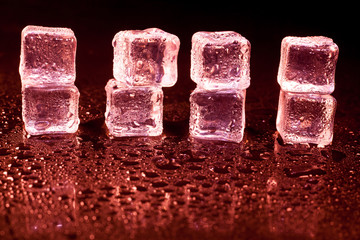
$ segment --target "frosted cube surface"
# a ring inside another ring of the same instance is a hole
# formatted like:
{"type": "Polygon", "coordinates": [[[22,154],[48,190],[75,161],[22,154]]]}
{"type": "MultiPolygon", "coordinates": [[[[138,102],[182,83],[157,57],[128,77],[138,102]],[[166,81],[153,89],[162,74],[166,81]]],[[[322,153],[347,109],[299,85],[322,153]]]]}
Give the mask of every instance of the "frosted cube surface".
{"type": "Polygon", "coordinates": [[[78,115],[79,95],[80,95],[78,89],[74,86],[68,86],[49,85],[41,87],[31,86],[22,87],[22,102],[23,106],[22,115],[26,131],[31,135],[53,134],[62,133],[74,133],[78,129],[79,121],[78,115]]]}
{"type": "Polygon", "coordinates": [[[329,94],[334,91],[335,83],[334,84],[336,66],[339,50],[337,45],[330,38],[319,36],[313,37],[286,37],[282,40],[281,53],[278,75],[278,81],[282,89],[286,91],[308,93],[318,93],[329,94]]]}
{"type": "Polygon", "coordinates": [[[234,90],[230,89],[220,90],[204,90],[200,88],[196,88],[190,97],[190,135],[196,138],[237,142],[242,142],[245,124],[245,102],[246,90],[234,90]]]}
{"type": "Polygon", "coordinates": [[[156,136],[161,134],[163,129],[162,121],[163,115],[163,93],[161,88],[155,87],[137,86],[139,87],[130,87],[123,83],[119,83],[112,78],[107,84],[106,88],[107,97],[107,101],[105,117],[105,122],[109,130],[110,135],[117,137],[132,136],[156,136]]]}
{"type": "Polygon", "coordinates": [[[67,84],[74,83],[75,79],[75,62],[76,46],[77,42],[73,30],[66,28],[55,28],[36,26],[28,26],[23,29],[21,36],[21,53],[19,70],[23,84],[67,84]]]}
{"type": "Polygon", "coordinates": [[[237,88],[244,89],[250,86],[250,53],[251,47],[249,41],[238,33],[230,31],[225,31],[221,32],[198,32],[194,34],[192,38],[191,61],[191,79],[201,87],[206,89],[223,88],[237,88]]]}
{"type": "Polygon", "coordinates": [[[292,144],[297,143],[311,143],[323,146],[331,144],[333,137],[333,130],[336,107],[336,100],[331,95],[311,94],[293,93],[282,91],[280,91],[278,111],[276,124],[278,132],[279,132],[284,142],[292,144]]]}
{"type": "Polygon", "coordinates": [[[121,31],[116,34],[113,40],[114,56],[113,75],[117,81],[126,81],[128,85],[141,86],[159,85],[163,87],[171,87],[177,82],[177,58],[180,44],[179,37],[156,28],[150,28],[143,30],[135,30],[121,31]]]}

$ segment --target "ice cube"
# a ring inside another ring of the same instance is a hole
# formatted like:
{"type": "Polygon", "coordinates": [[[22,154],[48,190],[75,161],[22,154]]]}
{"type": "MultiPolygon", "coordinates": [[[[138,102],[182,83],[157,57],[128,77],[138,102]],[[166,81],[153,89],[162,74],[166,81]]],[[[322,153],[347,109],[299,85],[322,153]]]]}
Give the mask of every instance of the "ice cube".
{"type": "Polygon", "coordinates": [[[116,34],[113,40],[114,56],[113,75],[117,81],[125,81],[128,85],[139,86],[143,86],[158,85],[164,87],[171,87],[177,82],[177,58],[180,44],[179,37],[156,28],[150,28],[143,30],[133,30],[121,31],[116,34]]]}
{"type": "Polygon", "coordinates": [[[76,46],[77,42],[73,30],[66,28],[56,28],[36,26],[28,26],[23,29],[21,36],[21,48],[20,65],[19,70],[23,84],[31,85],[46,84],[70,84],[75,82],[75,62],[76,46]]]}
{"type": "Polygon", "coordinates": [[[313,37],[286,37],[282,40],[281,53],[278,75],[278,81],[281,87],[285,91],[308,93],[316,93],[329,94],[334,91],[335,83],[334,84],[336,66],[339,50],[337,45],[329,38],[321,36],[315,36],[313,37]]]}
{"type": "Polygon", "coordinates": [[[231,31],[224,31],[220,32],[198,32],[194,34],[192,38],[191,61],[191,79],[204,89],[227,88],[235,88],[246,89],[250,84],[250,53],[251,47],[249,41],[238,33],[231,31]]]}
{"type": "Polygon", "coordinates": [[[109,130],[109,134],[116,137],[133,136],[156,136],[161,134],[163,129],[162,121],[163,115],[163,93],[161,87],[147,86],[129,86],[124,83],[119,82],[114,79],[110,79],[105,88],[107,95],[107,101],[105,117],[105,122],[109,130]]]}
{"type": "Polygon", "coordinates": [[[245,124],[245,104],[246,90],[223,89],[217,90],[205,90],[200,88],[196,88],[190,97],[190,135],[196,138],[237,142],[242,142],[245,124]]]}
{"type": "Polygon", "coordinates": [[[55,134],[60,133],[73,133],[77,131],[79,123],[78,113],[79,95],[80,95],[78,89],[73,85],[60,86],[58,85],[34,86],[23,86],[22,93],[22,115],[26,131],[31,135],[55,134]]]}
{"type": "Polygon", "coordinates": [[[277,129],[285,143],[295,144],[296,143],[311,143],[323,146],[331,144],[333,137],[333,130],[336,107],[336,100],[330,95],[312,94],[294,93],[286,92],[281,90],[279,100],[277,119],[276,123],[277,129]]]}

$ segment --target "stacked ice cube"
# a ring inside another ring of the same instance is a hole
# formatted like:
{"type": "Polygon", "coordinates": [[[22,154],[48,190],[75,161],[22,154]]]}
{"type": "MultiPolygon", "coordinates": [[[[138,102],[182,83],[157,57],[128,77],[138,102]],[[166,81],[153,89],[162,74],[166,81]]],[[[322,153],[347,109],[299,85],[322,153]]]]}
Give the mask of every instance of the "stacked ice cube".
{"type": "Polygon", "coordinates": [[[333,137],[333,129],[336,106],[336,99],[330,95],[334,90],[335,69],[339,50],[337,45],[329,38],[321,36],[313,37],[285,37],[282,42],[281,51],[281,56],[278,74],[278,82],[281,87],[276,125],[277,129],[285,143],[311,143],[323,146],[331,144],[333,137]]]}
{"type": "Polygon", "coordinates": [[[190,135],[196,138],[237,142],[242,142],[245,123],[245,105],[246,89],[250,84],[250,51],[251,47],[249,41],[238,33],[231,31],[223,31],[221,32],[198,32],[193,35],[192,39],[191,62],[191,78],[198,85],[190,97],[190,135]]]}
{"type": "Polygon", "coordinates": [[[79,123],[78,112],[79,92],[74,84],[75,80],[75,59],[77,42],[73,30],[66,28],[56,28],[36,26],[28,26],[23,29],[21,36],[21,51],[19,72],[21,77],[22,87],[22,115],[26,131],[31,135],[53,134],[64,133],[73,133],[77,131],[79,123]]]}
{"type": "Polygon", "coordinates": [[[161,134],[163,129],[163,94],[162,87],[171,87],[177,82],[177,58],[180,44],[179,37],[156,28],[151,28],[143,30],[133,30],[121,31],[116,34],[113,40],[114,54],[114,60],[113,71],[114,79],[110,79],[105,88],[107,95],[107,101],[105,117],[105,121],[110,135],[117,137],[132,136],[156,136],[161,134]]]}

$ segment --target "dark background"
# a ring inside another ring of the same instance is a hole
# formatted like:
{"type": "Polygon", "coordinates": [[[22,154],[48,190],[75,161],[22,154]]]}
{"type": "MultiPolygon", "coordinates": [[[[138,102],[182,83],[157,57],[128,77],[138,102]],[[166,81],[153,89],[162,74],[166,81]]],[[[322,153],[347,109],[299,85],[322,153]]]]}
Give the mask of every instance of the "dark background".
{"type": "MultiPolygon", "coordinates": [[[[27,25],[34,25],[66,27],[73,29],[78,40],[77,63],[77,84],[99,84],[105,86],[106,80],[112,77],[112,49],[111,42],[114,35],[119,31],[129,29],[142,29],[150,27],[157,27],[177,35],[181,41],[179,57],[179,78],[178,83],[175,87],[186,85],[193,87],[189,78],[191,37],[194,32],[203,30],[210,31],[232,30],[238,32],[247,38],[252,43],[251,73],[253,86],[248,91],[262,85],[271,86],[276,85],[276,77],[280,51],[280,44],[283,37],[291,35],[298,36],[322,35],[332,38],[340,47],[340,57],[338,63],[338,70],[349,74],[353,72],[359,62],[357,58],[358,51],[356,39],[358,20],[355,2],[348,4],[337,1],[332,2],[300,1],[281,3],[270,1],[202,1],[137,1],[52,1],[42,0],[14,1],[6,0],[0,2],[1,65],[3,69],[12,72],[17,70],[21,29],[27,25]]],[[[341,79],[337,79],[337,86],[346,85],[341,79]]],[[[359,82],[353,78],[348,80],[355,84],[359,82]]]]}
{"type": "Polygon", "coordinates": [[[0,238],[5,239],[121,239],[359,239],[360,163],[360,96],[358,34],[358,3],[353,0],[352,5],[338,1],[288,1],[284,3],[269,1],[142,1],[60,1],[38,0],[16,1],[6,0],[0,2],[0,238]],[[164,132],[160,137],[111,139],[107,136],[104,124],[105,98],[104,86],[112,74],[113,49],[111,44],[113,36],[120,30],[143,29],[157,27],[177,35],[181,42],[178,63],[179,80],[174,87],[164,89],[164,132]],[[247,89],[245,138],[241,144],[190,141],[188,137],[189,96],[195,85],[190,78],[190,54],[192,34],[198,31],[237,31],[251,42],[251,86],[247,89]],[[288,35],[299,36],[323,35],[332,38],[340,50],[336,73],[334,96],[338,103],[335,122],[333,144],[323,149],[314,147],[306,148],[283,145],[276,134],[275,123],[279,89],[276,79],[280,55],[281,39],[288,35]],[[28,25],[71,28],[75,33],[78,43],[76,62],[76,85],[81,93],[79,110],[80,124],[78,132],[73,136],[58,139],[51,136],[27,138],[23,132],[21,116],[21,86],[18,72],[21,30],[28,25]]]}

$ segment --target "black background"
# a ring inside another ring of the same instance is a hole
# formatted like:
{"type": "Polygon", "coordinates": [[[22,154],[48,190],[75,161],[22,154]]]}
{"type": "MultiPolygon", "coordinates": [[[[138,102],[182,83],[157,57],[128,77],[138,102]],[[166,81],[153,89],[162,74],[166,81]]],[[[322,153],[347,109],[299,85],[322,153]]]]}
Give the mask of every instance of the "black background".
{"type": "MultiPolygon", "coordinates": [[[[150,27],[157,27],[174,34],[180,38],[181,44],[179,56],[179,78],[177,86],[188,85],[194,87],[189,79],[191,37],[194,32],[203,30],[212,31],[232,30],[238,32],[247,38],[252,43],[251,73],[254,88],[262,85],[275,86],[277,70],[280,54],[280,46],[282,38],[289,35],[298,36],[322,35],[332,38],[340,47],[340,57],[338,63],[338,71],[349,73],[355,72],[356,65],[358,65],[356,41],[356,27],[358,23],[355,1],[352,5],[336,1],[331,2],[299,1],[281,3],[270,1],[191,1],[185,3],[181,1],[108,1],[50,1],[44,0],[12,1],[8,0],[0,2],[1,63],[7,71],[17,71],[18,59],[20,44],[20,31],[27,25],[33,25],[67,27],[73,29],[78,40],[77,63],[77,83],[105,85],[107,79],[112,78],[112,49],[111,42],[113,37],[119,30],[142,29],[150,27]]],[[[359,82],[354,79],[349,79],[355,84],[359,82]]],[[[336,84],[343,85],[340,79],[336,84]]]]}

